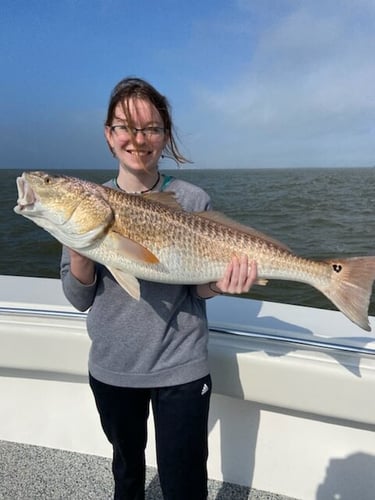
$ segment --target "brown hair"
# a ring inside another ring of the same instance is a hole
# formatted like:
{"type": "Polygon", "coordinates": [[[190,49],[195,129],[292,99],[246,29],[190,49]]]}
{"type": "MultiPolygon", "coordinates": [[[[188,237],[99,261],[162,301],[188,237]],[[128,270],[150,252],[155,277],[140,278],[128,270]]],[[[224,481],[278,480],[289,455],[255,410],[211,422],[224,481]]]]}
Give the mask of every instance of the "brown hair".
{"type": "Polygon", "coordinates": [[[121,102],[126,117],[130,116],[127,107],[128,103],[131,98],[138,98],[150,102],[156,108],[160,115],[164,125],[165,131],[168,135],[168,140],[165,149],[166,156],[170,157],[178,163],[184,163],[189,162],[179,151],[174,135],[171,114],[171,109],[167,98],[158,92],[153,86],[143,79],[133,77],[129,77],[120,81],[114,88],[111,93],[106,118],[105,125],[110,127],[114,118],[115,108],[121,102]]]}

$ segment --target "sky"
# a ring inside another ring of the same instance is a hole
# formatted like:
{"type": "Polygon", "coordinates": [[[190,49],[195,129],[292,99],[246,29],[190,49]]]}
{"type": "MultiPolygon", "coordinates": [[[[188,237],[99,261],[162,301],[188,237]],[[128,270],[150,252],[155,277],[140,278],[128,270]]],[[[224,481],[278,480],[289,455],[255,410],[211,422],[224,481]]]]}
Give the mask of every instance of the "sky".
{"type": "MultiPolygon", "coordinates": [[[[342,167],[375,166],[375,0],[51,0],[0,0],[0,62],[1,74],[0,123],[0,168],[37,169],[118,168],[108,151],[103,136],[103,125],[110,92],[117,82],[127,76],[138,76],[147,80],[169,99],[181,150],[192,162],[194,168],[342,167]]],[[[163,168],[175,168],[175,163],[168,161],[163,168]]]]}

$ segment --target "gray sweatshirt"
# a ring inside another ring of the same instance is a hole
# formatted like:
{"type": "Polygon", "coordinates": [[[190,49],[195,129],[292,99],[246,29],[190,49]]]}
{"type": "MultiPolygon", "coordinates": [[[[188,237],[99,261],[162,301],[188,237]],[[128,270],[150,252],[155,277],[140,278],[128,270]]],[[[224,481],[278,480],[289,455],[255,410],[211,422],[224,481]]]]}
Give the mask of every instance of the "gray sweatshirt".
{"type": "MultiPolygon", "coordinates": [[[[206,315],[205,301],[197,296],[194,286],[162,284],[140,280],[141,297],[138,301],[129,296],[117,283],[109,271],[102,265],[96,263],[96,279],[94,284],[86,286],[81,283],[71,274],[68,249],[63,249],[61,264],[61,276],[64,293],[73,306],[82,311],[88,310],[87,329],[92,343],[89,356],[89,370],[92,376],[98,380],[111,385],[133,387],[157,387],[177,385],[189,382],[205,376],[209,373],[207,354],[208,330],[206,315]]],[[[177,200],[186,211],[203,211],[210,208],[210,197],[200,188],[184,181],[172,178],[164,190],[175,192],[177,200]]],[[[115,188],[114,181],[109,181],[105,185],[115,188]]]]}

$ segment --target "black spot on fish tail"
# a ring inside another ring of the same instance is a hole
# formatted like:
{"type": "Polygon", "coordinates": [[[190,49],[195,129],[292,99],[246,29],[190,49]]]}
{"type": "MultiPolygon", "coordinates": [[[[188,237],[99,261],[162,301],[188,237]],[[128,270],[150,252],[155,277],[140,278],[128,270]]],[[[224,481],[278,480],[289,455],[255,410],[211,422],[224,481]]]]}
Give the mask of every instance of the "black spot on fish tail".
{"type": "Polygon", "coordinates": [[[336,264],[336,263],[332,265],[333,270],[337,273],[340,273],[342,270],[342,265],[340,264],[336,264]]]}

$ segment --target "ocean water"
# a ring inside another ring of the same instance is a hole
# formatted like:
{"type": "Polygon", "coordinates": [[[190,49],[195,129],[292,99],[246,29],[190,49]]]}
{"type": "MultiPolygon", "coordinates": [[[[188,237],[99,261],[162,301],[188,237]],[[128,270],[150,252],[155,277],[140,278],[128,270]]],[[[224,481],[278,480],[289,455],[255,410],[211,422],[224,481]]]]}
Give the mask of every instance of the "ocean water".
{"type": "MultiPolygon", "coordinates": [[[[210,170],[180,169],[164,172],[195,183],[205,189],[211,196],[214,208],[243,223],[254,227],[283,242],[299,255],[319,259],[338,256],[345,257],[365,255],[375,255],[375,220],[374,216],[375,194],[373,186],[375,168],[298,169],[288,169],[210,170]]],[[[1,245],[0,274],[49,277],[58,278],[59,272],[60,244],[47,233],[32,222],[15,214],[13,210],[17,200],[16,178],[22,170],[0,170],[1,197],[0,202],[0,241],[1,245]]],[[[265,287],[254,287],[249,296],[258,299],[332,309],[331,303],[316,290],[306,285],[282,281],[272,281],[265,287]]],[[[116,171],[104,170],[72,170],[58,172],[102,183],[115,175],[116,171]]],[[[375,292],[370,303],[370,314],[375,316],[375,292]]]]}

